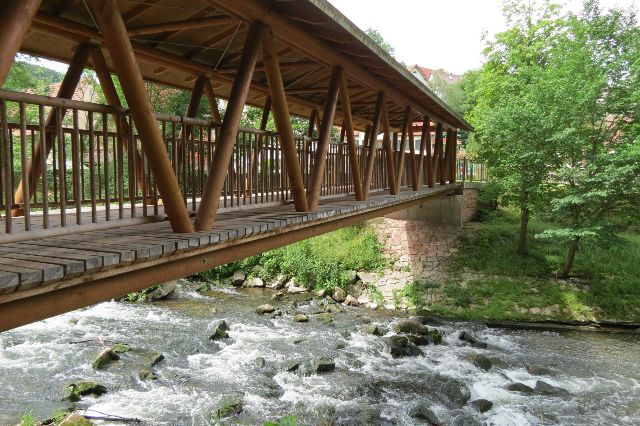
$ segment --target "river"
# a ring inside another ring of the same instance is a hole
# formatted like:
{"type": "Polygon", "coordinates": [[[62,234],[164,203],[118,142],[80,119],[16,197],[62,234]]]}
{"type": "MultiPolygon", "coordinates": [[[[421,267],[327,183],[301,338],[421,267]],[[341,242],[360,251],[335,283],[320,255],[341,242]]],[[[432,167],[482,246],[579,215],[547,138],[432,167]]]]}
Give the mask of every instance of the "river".
{"type": "MultiPolygon", "coordinates": [[[[305,301],[305,296],[289,297],[277,302],[271,302],[272,290],[227,290],[198,293],[184,282],[175,299],[152,303],[106,302],[0,334],[0,424],[15,425],[22,414],[31,410],[39,419],[70,403],[61,401],[65,385],[88,378],[105,386],[109,391],[100,397],[86,396],[76,406],[90,414],[103,413],[141,419],[144,425],[210,425],[212,412],[226,395],[242,394],[242,412],[226,423],[253,425],[295,414],[298,425],[428,424],[415,418],[416,408],[427,406],[442,424],[474,425],[479,424],[505,425],[548,424],[587,425],[640,424],[640,334],[628,333],[543,332],[491,329],[475,323],[446,322],[430,325],[445,333],[444,345],[422,346],[423,356],[392,359],[383,337],[362,333],[362,327],[369,322],[385,327],[399,319],[397,313],[348,307],[329,324],[317,320],[318,300],[305,301]],[[109,342],[125,342],[132,347],[161,352],[165,358],[153,368],[158,380],[140,380],[132,355],[128,352],[107,368],[95,371],[90,364],[98,352],[109,342]],[[533,387],[537,380],[568,390],[569,396],[524,395],[505,389],[510,383],[520,382],[533,387]],[[470,393],[469,402],[481,398],[493,401],[493,408],[482,414],[450,395],[452,385],[470,393]],[[308,363],[320,356],[331,358],[336,364],[335,371],[323,374],[309,374],[308,363]],[[229,339],[209,341],[212,320],[225,319],[230,326],[229,339]],[[464,329],[489,345],[487,349],[474,348],[457,338],[464,329]],[[270,302],[283,310],[283,316],[256,315],[255,307],[270,302]],[[494,364],[487,372],[468,361],[471,354],[485,354],[494,364]],[[542,366],[552,371],[540,377],[527,372],[527,366],[542,366]],[[308,323],[292,322],[293,311],[310,313],[308,323]],[[301,362],[298,371],[288,371],[294,362],[301,362]]],[[[109,420],[98,424],[123,424],[109,420]]]]}

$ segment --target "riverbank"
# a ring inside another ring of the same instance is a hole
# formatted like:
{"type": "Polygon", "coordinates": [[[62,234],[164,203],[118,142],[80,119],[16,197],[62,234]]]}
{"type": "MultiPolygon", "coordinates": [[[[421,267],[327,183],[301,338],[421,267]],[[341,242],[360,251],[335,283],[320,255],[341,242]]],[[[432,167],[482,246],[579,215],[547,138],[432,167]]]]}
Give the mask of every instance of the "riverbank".
{"type": "Polygon", "coordinates": [[[447,318],[493,322],[552,322],[581,325],[603,323],[640,323],[640,234],[632,232],[623,233],[605,244],[584,246],[576,258],[573,278],[560,281],[553,276],[564,256],[562,248],[534,236],[550,225],[534,219],[530,226],[530,253],[525,258],[514,254],[518,232],[517,216],[508,211],[500,210],[485,216],[483,221],[470,222],[463,228],[434,225],[422,222],[379,219],[279,249],[210,271],[201,276],[216,285],[230,285],[234,271],[242,271],[249,279],[255,277],[268,284],[280,277],[292,277],[297,285],[315,291],[341,287],[367,305],[401,310],[422,309],[447,318]]]}

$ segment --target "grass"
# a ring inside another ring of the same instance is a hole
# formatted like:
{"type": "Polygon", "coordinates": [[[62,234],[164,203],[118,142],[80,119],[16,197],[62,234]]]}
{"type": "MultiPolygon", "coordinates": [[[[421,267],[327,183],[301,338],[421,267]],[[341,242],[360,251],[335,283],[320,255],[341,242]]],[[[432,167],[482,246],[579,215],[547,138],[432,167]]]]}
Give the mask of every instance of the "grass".
{"type": "Polygon", "coordinates": [[[280,274],[295,278],[297,284],[312,289],[343,287],[346,283],[345,272],[350,270],[363,271],[373,271],[382,269],[388,263],[381,253],[381,246],[374,232],[365,223],[342,229],[254,256],[207,271],[197,276],[213,283],[221,283],[239,269],[251,276],[257,276],[268,281],[280,274]]]}
{"type": "MultiPolygon", "coordinates": [[[[443,315],[472,319],[514,320],[527,320],[549,318],[560,320],[609,320],[640,321],[640,234],[632,231],[622,232],[605,244],[586,243],[582,245],[575,260],[573,275],[579,284],[562,282],[555,279],[555,273],[564,259],[565,249],[551,241],[535,239],[535,235],[551,225],[536,219],[531,222],[529,255],[519,256],[515,254],[519,226],[517,212],[502,210],[488,216],[475,232],[469,232],[461,242],[458,255],[451,265],[450,278],[444,289],[445,301],[433,305],[429,308],[443,315]],[[554,312],[541,313],[521,312],[522,309],[551,307],[558,304],[558,309],[554,312]],[[591,290],[583,291],[587,285],[591,290]]],[[[419,303],[420,286],[404,289],[419,303]]]]}

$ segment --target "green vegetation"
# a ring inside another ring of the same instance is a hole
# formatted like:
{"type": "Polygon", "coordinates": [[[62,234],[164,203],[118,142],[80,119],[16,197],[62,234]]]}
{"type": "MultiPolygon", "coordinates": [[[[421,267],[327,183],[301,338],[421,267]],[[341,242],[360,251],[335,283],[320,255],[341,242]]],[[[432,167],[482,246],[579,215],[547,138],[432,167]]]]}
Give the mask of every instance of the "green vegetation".
{"type": "Polygon", "coordinates": [[[296,426],[297,424],[297,419],[295,416],[289,415],[291,416],[285,416],[278,420],[279,421],[273,422],[269,421],[264,423],[264,426],[296,426]]]}
{"type": "MultiPolygon", "coordinates": [[[[518,237],[518,212],[514,210],[501,210],[490,215],[476,231],[466,234],[460,245],[460,252],[452,264],[448,282],[443,288],[445,299],[428,306],[433,311],[442,315],[471,319],[512,320],[525,320],[549,318],[560,320],[616,320],[640,321],[640,249],[640,234],[631,231],[621,232],[607,241],[582,245],[574,267],[574,279],[567,281],[557,279],[553,276],[564,259],[563,249],[550,240],[534,240],[527,256],[519,256],[512,253],[518,237]]],[[[421,306],[423,292],[430,288],[423,283],[411,283],[404,291],[404,296],[415,306],[421,306]]],[[[529,230],[532,236],[552,227],[551,223],[532,218],[529,230]]]]}
{"type": "Polygon", "coordinates": [[[39,421],[33,412],[33,411],[23,414],[20,420],[19,426],[35,426],[40,424],[53,425],[57,425],[65,419],[71,412],[69,409],[61,408],[53,412],[51,416],[47,420],[39,421]]]}
{"type": "Polygon", "coordinates": [[[296,283],[311,289],[342,287],[347,283],[345,271],[354,270],[364,270],[371,271],[383,268],[387,262],[380,252],[380,245],[374,233],[365,223],[339,230],[280,248],[236,262],[217,267],[198,276],[214,283],[223,281],[239,269],[244,271],[250,276],[257,276],[266,281],[272,280],[280,274],[295,278],[296,283]]]}

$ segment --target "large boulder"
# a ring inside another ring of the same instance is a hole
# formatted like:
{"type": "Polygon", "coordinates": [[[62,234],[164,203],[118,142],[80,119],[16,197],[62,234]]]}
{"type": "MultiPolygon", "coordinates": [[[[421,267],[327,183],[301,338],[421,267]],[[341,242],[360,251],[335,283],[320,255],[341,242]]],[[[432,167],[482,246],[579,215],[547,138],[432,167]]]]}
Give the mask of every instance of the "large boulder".
{"type": "Polygon", "coordinates": [[[425,354],[418,347],[409,340],[407,336],[395,335],[387,338],[386,342],[389,347],[391,356],[396,358],[418,356],[425,354]]]}
{"type": "Polygon", "coordinates": [[[146,300],[151,302],[156,301],[167,298],[173,294],[177,288],[177,281],[170,281],[159,285],[151,292],[146,295],[146,300]]]}
{"type": "Polygon", "coordinates": [[[364,285],[369,286],[373,286],[377,283],[379,279],[379,275],[377,273],[369,272],[358,272],[358,278],[362,281],[364,285]]]}
{"type": "Polygon", "coordinates": [[[437,416],[426,403],[421,403],[417,405],[417,406],[410,410],[410,415],[414,418],[431,426],[438,426],[442,424],[437,416]]]}
{"type": "Polygon", "coordinates": [[[261,278],[257,277],[253,277],[244,282],[246,287],[253,288],[261,288],[265,287],[265,283],[264,282],[261,278]]]}
{"type": "Polygon", "coordinates": [[[393,330],[397,333],[418,334],[428,334],[430,330],[428,327],[415,321],[409,320],[401,320],[392,326],[393,330]]]}
{"type": "Polygon", "coordinates": [[[356,271],[352,270],[348,270],[343,272],[345,280],[345,281],[347,285],[354,284],[356,283],[358,279],[358,275],[356,271]]]}
{"type": "Polygon", "coordinates": [[[465,332],[467,331],[462,331],[459,336],[460,340],[468,343],[472,346],[478,348],[487,348],[487,343],[481,341],[469,333],[465,332]]]}
{"type": "Polygon", "coordinates": [[[346,298],[343,303],[348,306],[352,306],[355,307],[359,306],[359,302],[358,299],[351,295],[347,295],[346,298]]]}
{"type": "Polygon", "coordinates": [[[272,288],[273,289],[283,289],[288,281],[288,277],[285,275],[281,274],[277,276],[276,277],[276,278],[269,283],[268,287],[272,288]]]}
{"type": "Polygon", "coordinates": [[[298,294],[302,293],[307,292],[307,288],[306,288],[302,286],[298,286],[294,279],[292,278],[287,284],[287,292],[291,294],[298,294]]]}
{"type": "Polygon", "coordinates": [[[217,340],[222,339],[230,337],[227,332],[229,331],[229,326],[225,320],[219,320],[212,323],[211,327],[212,333],[209,338],[211,340],[217,340]]]}
{"type": "Polygon", "coordinates": [[[558,387],[552,385],[543,381],[538,380],[535,385],[534,389],[536,393],[544,395],[565,397],[570,395],[568,390],[558,387]]]}
{"type": "Polygon", "coordinates": [[[315,359],[313,363],[313,371],[317,374],[325,373],[334,371],[335,367],[335,363],[332,359],[325,357],[320,357],[315,359]]]}
{"type": "Polygon", "coordinates": [[[243,285],[246,279],[246,274],[241,270],[236,270],[233,274],[231,278],[231,282],[235,287],[239,287],[243,285]]]}
{"type": "Polygon", "coordinates": [[[105,367],[115,361],[121,358],[110,348],[105,348],[98,354],[92,364],[93,369],[101,369],[105,367]]]}
{"type": "Polygon", "coordinates": [[[345,290],[339,287],[336,287],[333,292],[332,297],[337,303],[341,303],[345,301],[347,297],[345,290]]]}
{"type": "Polygon", "coordinates": [[[98,397],[106,393],[108,389],[102,385],[96,383],[92,381],[80,381],[80,382],[69,384],[65,389],[65,395],[64,399],[72,402],[76,402],[80,400],[82,396],[92,395],[98,397]]]}
{"type": "Polygon", "coordinates": [[[265,304],[258,306],[256,309],[256,313],[260,315],[272,313],[276,310],[274,306],[269,304],[265,304]]]}

